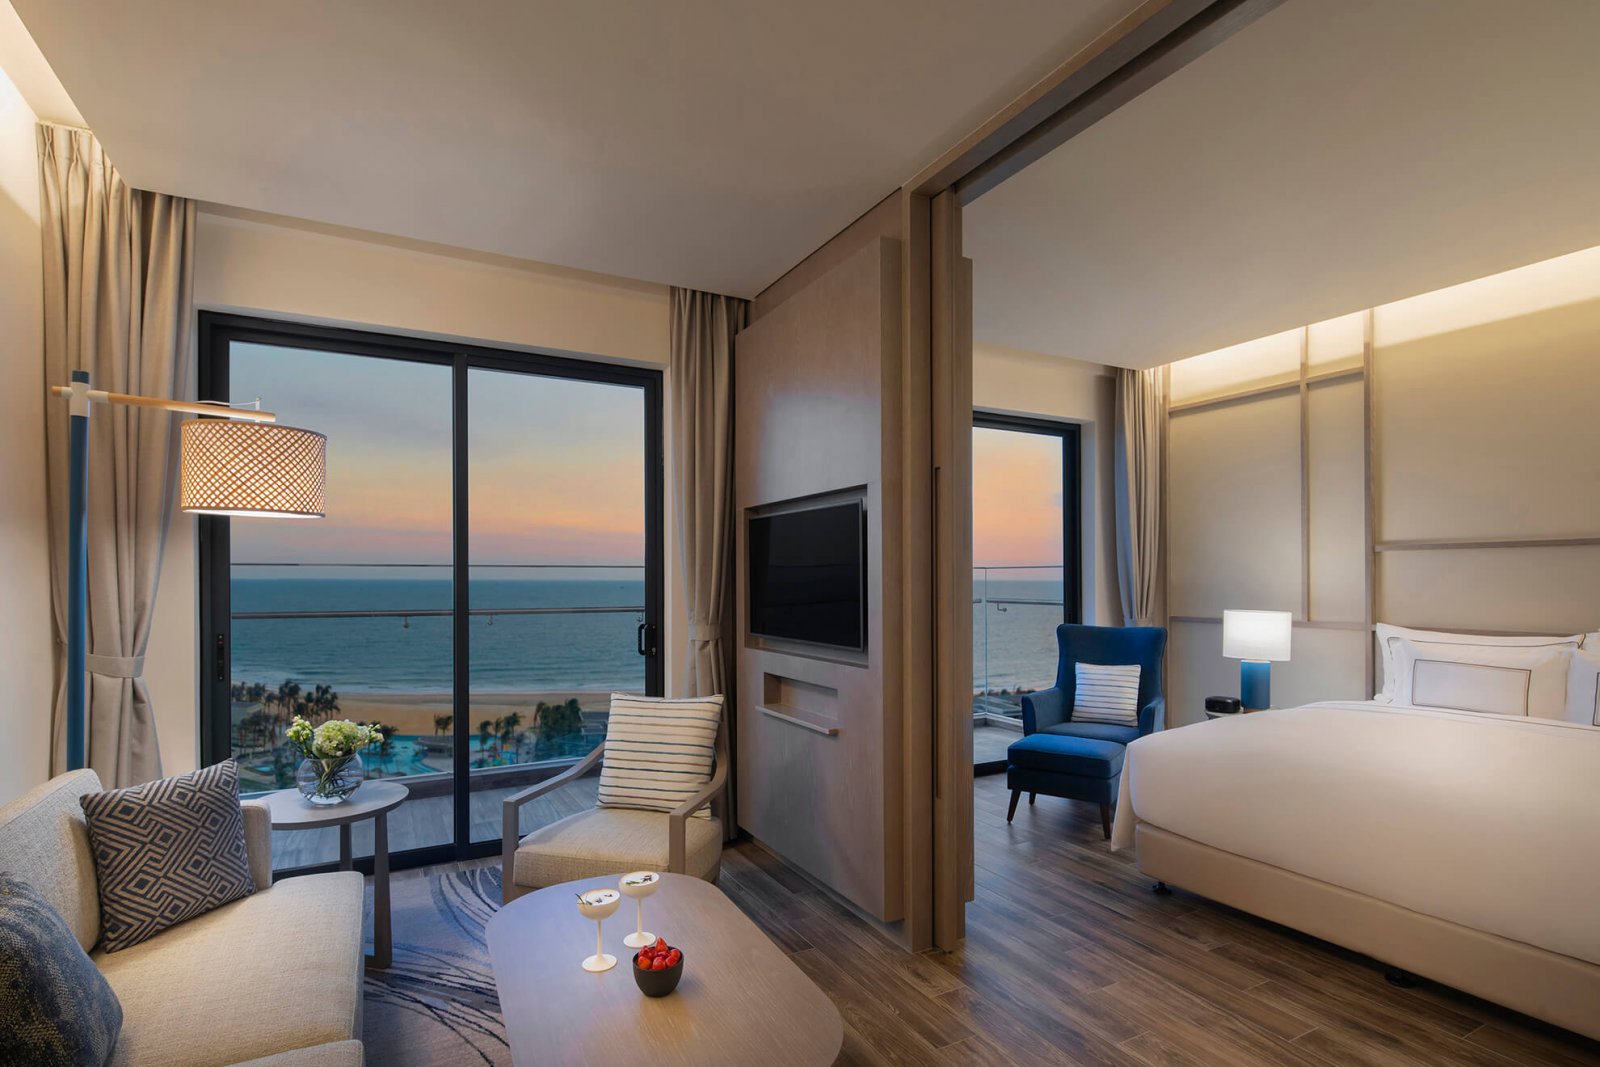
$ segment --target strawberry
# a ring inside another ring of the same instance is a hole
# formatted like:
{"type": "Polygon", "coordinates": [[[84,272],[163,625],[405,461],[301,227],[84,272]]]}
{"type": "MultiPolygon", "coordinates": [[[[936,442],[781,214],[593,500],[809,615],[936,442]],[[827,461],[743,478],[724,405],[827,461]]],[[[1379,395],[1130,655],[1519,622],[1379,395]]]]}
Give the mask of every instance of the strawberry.
{"type": "Polygon", "coordinates": [[[657,952],[664,952],[668,950],[670,946],[665,942],[664,937],[658,937],[652,949],[657,952]]]}
{"type": "Polygon", "coordinates": [[[651,959],[642,953],[637,956],[637,966],[642,970],[651,970],[651,959]]]}
{"type": "Polygon", "coordinates": [[[667,967],[675,967],[681,962],[682,956],[680,950],[673,948],[667,955],[667,967]]]}
{"type": "Polygon", "coordinates": [[[665,956],[657,956],[653,961],[651,965],[651,970],[656,971],[666,970],[668,964],[665,956]]]}

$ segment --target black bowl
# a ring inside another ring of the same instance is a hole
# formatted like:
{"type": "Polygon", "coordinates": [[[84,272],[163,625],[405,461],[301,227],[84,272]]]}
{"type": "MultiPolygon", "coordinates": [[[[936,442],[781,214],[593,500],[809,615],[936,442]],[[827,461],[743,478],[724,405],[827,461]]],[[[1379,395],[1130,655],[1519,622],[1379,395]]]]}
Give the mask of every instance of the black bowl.
{"type": "Polygon", "coordinates": [[[677,964],[658,971],[654,970],[643,970],[638,967],[638,954],[635,953],[630,967],[641,992],[650,997],[662,997],[670,994],[676,989],[682,976],[684,965],[684,957],[677,964]]]}

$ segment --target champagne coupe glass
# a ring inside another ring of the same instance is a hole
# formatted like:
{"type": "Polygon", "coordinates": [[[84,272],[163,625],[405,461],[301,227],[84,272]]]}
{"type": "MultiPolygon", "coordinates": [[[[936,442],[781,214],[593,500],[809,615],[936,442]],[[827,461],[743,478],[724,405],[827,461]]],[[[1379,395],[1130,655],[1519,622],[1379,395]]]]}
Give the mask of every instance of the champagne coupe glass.
{"type": "Polygon", "coordinates": [[[583,969],[593,973],[599,973],[612,969],[616,964],[616,957],[603,952],[602,929],[604,919],[614,914],[620,904],[621,897],[616,889],[591,889],[578,895],[579,913],[596,922],[596,953],[583,961],[583,969]]]}
{"type": "Polygon", "coordinates": [[[642,900],[653,894],[659,887],[661,879],[659,873],[647,871],[637,871],[622,876],[618,883],[621,894],[636,900],[637,931],[624,937],[624,943],[628,948],[639,949],[654,944],[656,938],[655,934],[644,930],[642,919],[642,900]]]}

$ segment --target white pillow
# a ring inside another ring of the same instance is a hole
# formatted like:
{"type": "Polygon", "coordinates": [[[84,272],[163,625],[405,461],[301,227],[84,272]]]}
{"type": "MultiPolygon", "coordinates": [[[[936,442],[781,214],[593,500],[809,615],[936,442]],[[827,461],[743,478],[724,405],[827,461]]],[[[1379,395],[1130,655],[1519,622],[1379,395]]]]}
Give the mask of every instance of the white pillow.
{"type": "Polygon", "coordinates": [[[1111,665],[1075,663],[1076,686],[1071,721],[1102,723],[1138,727],[1138,695],[1141,672],[1140,664],[1111,665]]]}
{"type": "MultiPolygon", "coordinates": [[[[612,693],[598,795],[599,806],[671,812],[709,781],[714,763],[716,737],[721,720],[724,700],[721,695],[705,698],[667,699],[612,693]]],[[[694,815],[709,818],[709,812],[703,807],[694,815]]]]}
{"type": "Polygon", "coordinates": [[[1401,638],[1394,642],[1397,703],[1418,707],[1433,707],[1511,715],[1560,719],[1565,717],[1568,663],[1572,653],[1566,649],[1504,647],[1496,648],[1411,641],[1401,638]]]}
{"type": "Polygon", "coordinates": [[[1411,629],[1380,623],[1375,628],[1382,661],[1383,687],[1373,700],[1385,703],[1406,703],[1400,696],[1402,689],[1398,686],[1395,648],[1398,641],[1407,640],[1439,650],[1438,646],[1457,646],[1487,650],[1506,648],[1539,648],[1575,650],[1585,641],[1585,635],[1553,636],[1492,636],[1411,629]]]}
{"type": "Polygon", "coordinates": [[[1570,722],[1600,726],[1600,653],[1585,650],[1572,654],[1568,677],[1565,719],[1570,722]]]}

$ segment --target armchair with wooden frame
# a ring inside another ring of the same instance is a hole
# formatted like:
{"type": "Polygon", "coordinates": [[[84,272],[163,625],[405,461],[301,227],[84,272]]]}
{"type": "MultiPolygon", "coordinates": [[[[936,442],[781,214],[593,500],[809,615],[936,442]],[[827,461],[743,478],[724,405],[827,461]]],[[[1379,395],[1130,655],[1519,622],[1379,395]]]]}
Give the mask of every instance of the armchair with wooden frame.
{"type": "Polygon", "coordinates": [[[716,817],[694,818],[694,813],[708,806],[722,791],[728,778],[727,726],[725,717],[716,734],[714,771],[706,784],[671,812],[597,805],[521,836],[519,830],[520,810],[524,805],[595,770],[603,763],[604,741],[572,767],[555,776],[503,799],[502,897],[505,904],[530,891],[568,881],[645,870],[689,874],[714,883],[719,875],[723,835],[722,822],[716,817]]]}

